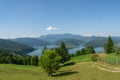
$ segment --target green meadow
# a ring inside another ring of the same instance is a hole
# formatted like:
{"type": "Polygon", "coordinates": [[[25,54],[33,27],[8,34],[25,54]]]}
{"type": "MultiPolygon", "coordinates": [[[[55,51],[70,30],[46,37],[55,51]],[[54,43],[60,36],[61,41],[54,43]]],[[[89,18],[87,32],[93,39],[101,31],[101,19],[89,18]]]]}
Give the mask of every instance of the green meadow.
{"type": "Polygon", "coordinates": [[[60,70],[51,77],[47,75],[47,74],[42,68],[38,66],[39,67],[31,66],[18,65],[10,64],[0,64],[0,80],[119,80],[120,76],[120,72],[111,72],[104,70],[101,69],[96,66],[90,59],[90,55],[81,55],[83,56],[72,57],[71,61],[67,63],[69,63],[70,64],[63,66],[65,67],[60,68],[60,70]]]}

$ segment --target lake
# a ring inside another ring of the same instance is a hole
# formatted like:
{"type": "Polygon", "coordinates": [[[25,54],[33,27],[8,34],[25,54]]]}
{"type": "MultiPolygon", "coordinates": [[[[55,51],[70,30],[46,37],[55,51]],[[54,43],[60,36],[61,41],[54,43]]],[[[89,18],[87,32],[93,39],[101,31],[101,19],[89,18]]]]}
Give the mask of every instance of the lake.
{"type": "MultiPolygon", "coordinates": [[[[40,56],[42,52],[43,47],[39,46],[40,47],[35,47],[36,50],[28,54],[29,55],[34,56],[35,55],[40,56]]],[[[80,46],[70,49],[69,50],[69,54],[73,54],[74,53],[78,50],[80,50],[85,47],[82,45],[78,45],[80,46]]],[[[97,53],[102,52],[104,51],[103,47],[98,47],[96,48],[95,49],[95,50],[97,53]]],[[[46,47],[49,49],[57,47],[59,47],[54,45],[50,45],[46,47]]]]}

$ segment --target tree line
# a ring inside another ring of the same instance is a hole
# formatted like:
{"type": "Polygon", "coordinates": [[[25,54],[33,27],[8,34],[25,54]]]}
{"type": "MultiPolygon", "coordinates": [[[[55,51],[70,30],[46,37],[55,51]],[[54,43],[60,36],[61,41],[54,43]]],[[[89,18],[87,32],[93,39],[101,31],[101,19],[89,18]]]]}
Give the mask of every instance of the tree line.
{"type": "Polygon", "coordinates": [[[38,64],[39,59],[38,56],[31,56],[25,55],[25,56],[11,53],[8,54],[7,50],[0,50],[0,63],[4,64],[2,63],[9,64],[13,64],[26,65],[32,65],[37,66],[38,64]]]}

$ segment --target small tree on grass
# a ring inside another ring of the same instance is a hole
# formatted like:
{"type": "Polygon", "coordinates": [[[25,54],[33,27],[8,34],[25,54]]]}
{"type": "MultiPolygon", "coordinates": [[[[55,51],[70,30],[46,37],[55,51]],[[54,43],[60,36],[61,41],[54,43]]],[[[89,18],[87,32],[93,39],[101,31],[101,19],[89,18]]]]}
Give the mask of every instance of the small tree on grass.
{"type": "Polygon", "coordinates": [[[99,56],[98,54],[91,54],[91,57],[92,61],[97,61],[99,56]]]}
{"type": "Polygon", "coordinates": [[[54,51],[56,50],[49,50],[45,52],[40,58],[40,64],[44,70],[48,73],[49,76],[53,76],[51,75],[58,70],[60,68],[59,64],[61,57],[54,51]]]}

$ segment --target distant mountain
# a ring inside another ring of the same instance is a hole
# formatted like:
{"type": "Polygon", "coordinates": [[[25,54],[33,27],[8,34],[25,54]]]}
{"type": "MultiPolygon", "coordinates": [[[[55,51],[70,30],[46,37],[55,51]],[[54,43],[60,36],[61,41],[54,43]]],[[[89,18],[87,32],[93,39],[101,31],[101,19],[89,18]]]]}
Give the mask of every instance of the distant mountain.
{"type": "Polygon", "coordinates": [[[33,38],[18,38],[16,39],[12,39],[10,40],[21,44],[22,44],[33,47],[36,46],[42,46],[49,45],[51,44],[47,41],[41,39],[33,38]]]}
{"type": "Polygon", "coordinates": [[[82,44],[86,41],[92,40],[92,38],[84,37],[79,35],[75,35],[66,33],[64,34],[54,34],[44,35],[39,38],[40,39],[50,42],[52,45],[60,45],[60,43],[64,41],[67,45],[68,46],[76,46],[82,44]]]}
{"type": "MultiPolygon", "coordinates": [[[[94,47],[103,47],[106,41],[107,41],[107,37],[97,37],[91,41],[87,42],[85,45],[85,46],[92,45],[94,47]]],[[[120,37],[112,37],[112,39],[115,45],[120,44],[120,37]]]]}
{"type": "Polygon", "coordinates": [[[75,46],[79,45],[84,44],[84,41],[80,40],[81,39],[68,38],[62,38],[64,39],[60,39],[53,42],[54,45],[60,45],[62,43],[60,42],[65,42],[67,46],[75,46]]]}
{"type": "Polygon", "coordinates": [[[30,52],[34,51],[34,48],[21,44],[8,40],[2,39],[0,39],[0,50],[5,50],[9,52],[7,53],[10,53],[23,54],[21,55],[26,54],[30,52]]]}
{"type": "Polygon", "coordinates": [[[61,39],[67,39],[65,38],[71,39],[75,39],[83,41],[88,41],[92,40],[96,38],[95,36],[89,37],[79,35],[75,35],[67,33],[63,34],[54,34],[44,35],[38,38],[44,40],[51,42],[51,43],[61,39]]]}
{"type": "Polygon", "coordinates": [[[95,39],[90,41],[85,44],[85,46],[92,45],[90,46],[97,47],[103,47],[107,39],[108,38],[102,37],[96,37],[95,39]]]}

